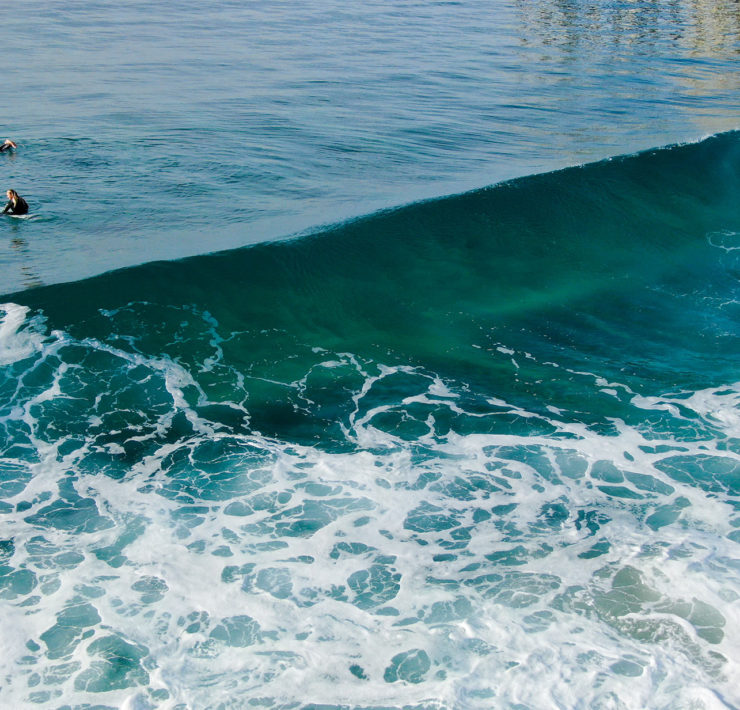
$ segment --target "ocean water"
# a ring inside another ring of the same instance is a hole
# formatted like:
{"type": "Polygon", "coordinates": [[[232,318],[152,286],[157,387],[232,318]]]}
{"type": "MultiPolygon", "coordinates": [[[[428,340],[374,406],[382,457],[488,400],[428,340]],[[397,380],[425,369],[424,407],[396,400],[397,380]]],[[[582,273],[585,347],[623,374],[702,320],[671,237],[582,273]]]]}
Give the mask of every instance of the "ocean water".
{"type": "Polygon", "coordinates": [[[9,20],[3,40],[6,91],[18,98],[5,107],[6,130],[20,149],[0,159],[7,180],[31,203],[31,217],[2,221],[0,324],[0,708],[219,708],[463,710],[740,708],[740,132],[738,126],[740,11],[734,2],[462,2],[118,4],[35,2],[9,20]]]}
{"type": "Polygon", "coordinates": [[[0,252],[1,292],[81,278],[154,259],[171,259],[280,238],[385,208],[482,187],[499,181],[704,137],[738,127],[740,17],[734,0],[464,1],[370,0],[365,2],[217,0],[210,2],[120,0],[115,7],[92,0],[27,0],[21,12],[7,13],[0,50],[5,95],[0,130],[21,145],[16,155],[0,155],[2,180],[28,200],[34,218],[28,223],[0,225],[5,242],[0,252]]]}

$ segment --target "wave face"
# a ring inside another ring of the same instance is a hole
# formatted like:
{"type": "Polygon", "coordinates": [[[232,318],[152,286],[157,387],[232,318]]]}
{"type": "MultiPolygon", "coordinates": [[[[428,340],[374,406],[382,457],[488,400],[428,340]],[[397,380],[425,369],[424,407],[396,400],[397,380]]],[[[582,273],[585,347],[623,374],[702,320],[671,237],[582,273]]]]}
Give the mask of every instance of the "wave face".
{"type": "Polygon", "coordinates": [[[5,15],[3,48],[8,57],[23,57],[23,62],[5,62],[4,93],[24,100],[5,103],[2,132],[18,142],[18,152],[0,154],[3,189],[16,188],[30,204],[30,219],[0,219],[0,291],[7,292],[85,278],[147,261],[175,259],[272,240],[324,224],[406,203],[670,143],[684,142],[739,127],[737,53],[740,24],[736,0],[600,1],[598,5],[550,0],[492,0],[484,13],[478,0],[402,3],[397,0],[284,0],[278,13],[272,4],[230,0],[153,2],[86,0],[68,11],[50,10],[50,0],[25,0],[23,13],[5,15]]]}
{"type": "Polygon", "coordinates": [[[730,707],[737,705],[740,514],[740,378],[739,374],[740,132],[514,181],[488,189],[380,213],[300,239],[167,263],[162,262],[6,297],[0,329],[0,514],[0,585],[6,665],[3,693],[11,706],[96,703],[113,707],[388,707],[461,708],[730,707]]]}

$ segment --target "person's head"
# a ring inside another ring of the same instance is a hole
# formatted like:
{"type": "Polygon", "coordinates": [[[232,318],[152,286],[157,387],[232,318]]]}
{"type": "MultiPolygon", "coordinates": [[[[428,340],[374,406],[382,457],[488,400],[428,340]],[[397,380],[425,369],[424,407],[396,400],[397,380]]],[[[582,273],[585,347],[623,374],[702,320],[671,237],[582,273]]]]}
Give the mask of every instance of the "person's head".
{"type": "Polygon", "coordinates": [[[14,149],[18,148],[17,147],[17,146],[12,140],[8,139],[6,139],[5,144],[8,145],[14,149]]]}
{"type": "Polygon", "coordinates": [[[18,197],[19,197],[18,193],[14,190],[12,189],[8,189],[6,193],[7,198],[13,202],[17,201],[18,197]]]}

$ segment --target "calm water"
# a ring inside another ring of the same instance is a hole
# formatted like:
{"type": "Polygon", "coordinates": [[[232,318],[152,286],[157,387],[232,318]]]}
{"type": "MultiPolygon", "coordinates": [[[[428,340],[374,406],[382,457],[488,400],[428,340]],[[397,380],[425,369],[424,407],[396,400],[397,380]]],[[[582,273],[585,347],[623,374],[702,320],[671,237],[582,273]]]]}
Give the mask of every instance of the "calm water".
{"type": "Polygon", "coordinates": [[[737,127],[740,81],[737,66],[740,19],[736,2],[283,2],[149,3],[31,2],[6,18],[1,49],[5,103],[1,130],[22,145],[16,156],[2,156],[3,182],[28,198],[34,217],[30,223],[0,225],[5,235],[0,264],[4,293],[31,285],[71,280],[142,261],[202,253],[278,237],[380,208],[486,185],[508,178],[698,137],[737,127]]]}
{"type": "Polygon", "coordinates": [[[740,7],[736,2],[464,2],[117,4],[30,2],[4,19],[4,131],[21,147],[0,159],[7,183],[30,201],[32,217],[0,222],[0,708],[373,710],[730,709],[740,707],[740,158],[738,122],[740,7]]]}

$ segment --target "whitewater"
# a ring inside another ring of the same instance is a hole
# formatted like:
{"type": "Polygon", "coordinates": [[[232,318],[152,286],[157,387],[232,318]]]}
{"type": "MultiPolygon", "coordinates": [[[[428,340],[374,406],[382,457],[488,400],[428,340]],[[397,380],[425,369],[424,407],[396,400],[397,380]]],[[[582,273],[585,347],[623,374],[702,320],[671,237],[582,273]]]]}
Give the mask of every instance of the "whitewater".
{"type": "Polygon", "coordinates": [[[32,1],[33,28],[12,17],[4,48],[25,59],[7,63],[6,85],[18,97],[5,114],[19,151],[0,157],[5,178],[31,203],[33,219],[2,222],[0,346],[0,706],[11,708],[454,710],[740,708],[740,330],[740,133],[737,129],[737,46],[740,24],[734,3],[519,3],[215,4],[211,8],[126,1],[117,6],[32,1]]]}
{"type": "Polygon", "coordinates": [[[15,669],[5,688],[13,703],[83,700],[93,694],[136,707],[346,706],[483,707],[675,707],[677,696],[709,708],[735,705],[738,493],[736,275],[738,134],[730,133],[701,142],[515,181],[490,189],[391,211],[308,237],[173,263],[155,263],[76,283],[17,293],[6,306],[2,330],[5,563],[6,647],[15,669]]]}

